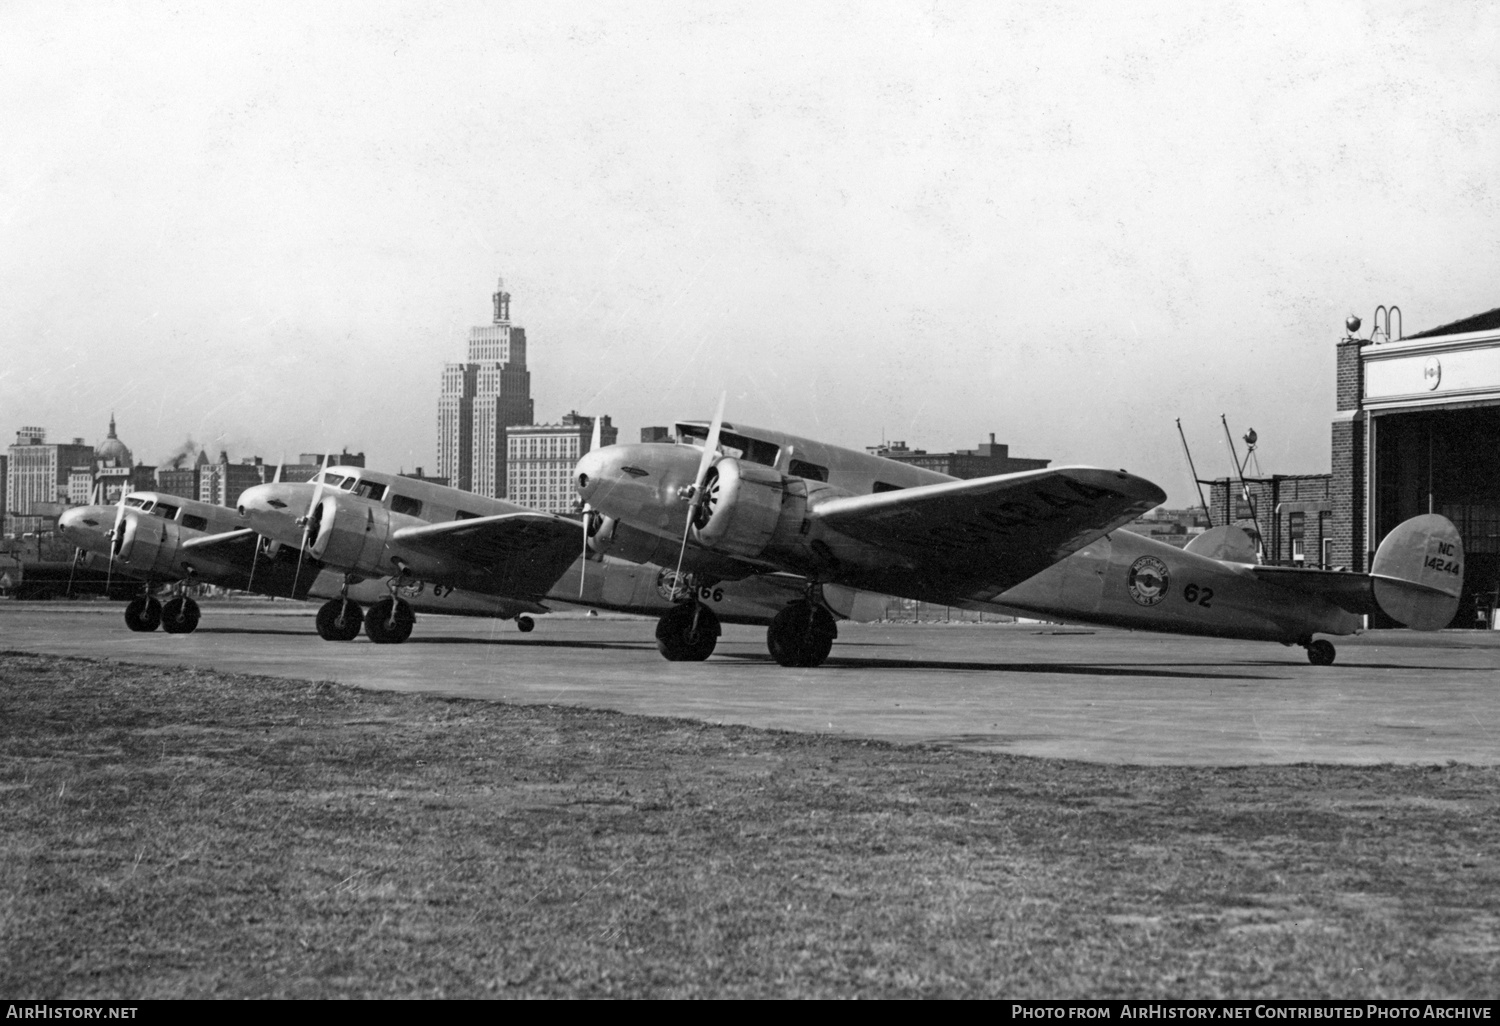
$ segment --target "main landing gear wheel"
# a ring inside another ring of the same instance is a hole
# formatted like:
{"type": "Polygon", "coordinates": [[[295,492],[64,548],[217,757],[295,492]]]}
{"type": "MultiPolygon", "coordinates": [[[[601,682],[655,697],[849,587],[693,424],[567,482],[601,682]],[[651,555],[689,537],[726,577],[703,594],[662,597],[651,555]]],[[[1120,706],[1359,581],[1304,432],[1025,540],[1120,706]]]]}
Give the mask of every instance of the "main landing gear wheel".
{"type": "Polygon", "coordinates": [[[169,599],[161,608],[160,621],[162,629],[169,634],[185,634],[192,633],[200,623],[201,611],[197,603],[192,599],[185,596],[179,596],[169,599]]]}
{"type": "Polygon", "coordinates": [[[1336,655],[1335,645],[1324,639],[1318,639],[1310,642],[1306,647],[1309,661],[1314,665],[1323,666],[1333,665],[1336,655]]]}
{"type": "Polygon", "coordinates": [[[714,652],[721,629],[717,616],[709,609],[696,602],[688,602],[675,607],[660,618],[655,632],[658,650],[668,661],[704,661],[714,652]]]}
{"type": "Polygon", "coordinates": [[[316,619],[317,631],[324,640],[333,641],[349,641],[357,637],[364,623],[364,616],[359,604],[347,599],[331,599],[319,608],[316,619]]]}
{"type": "Polygon", "coordinates": [[[403,600],[388,597],[373,603],[364,616],[364,629],[368,637],[377,644],[399,644],[408,638],[415,622],[415,616],[409,604],[403,600]]]}
{"type": "Polygon", "coordinates": [[[518,630],[523,633],[529,633],[535,629],[535,621],[529,616],[519,614],[516,618],[516,622],[518,630]]]}
{"type": "Polygon", "coordinates": [[[127,605],[125,612],[125,621],[131,631],[150,633],[160,627],[162,616],[162,604],[152,596],[142,596],[134,599],[127,605]]]}
{"type": "Polygon", "coordinates": [[[798,601],[790,604],[775,616],[767,632],[767,649],[778,664],[788,667],[815,667],[821,665],[830,653],[833,642],[837,635],[837,627],[831,614],[824,608],[805,601],[798,601]]]}

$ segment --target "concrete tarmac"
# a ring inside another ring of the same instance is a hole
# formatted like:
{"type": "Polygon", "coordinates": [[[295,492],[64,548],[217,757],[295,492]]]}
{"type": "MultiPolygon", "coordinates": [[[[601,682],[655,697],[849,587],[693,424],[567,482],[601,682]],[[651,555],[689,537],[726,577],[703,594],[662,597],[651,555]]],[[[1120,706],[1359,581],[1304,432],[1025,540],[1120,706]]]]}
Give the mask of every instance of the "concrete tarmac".
{"type": "Polygon", "coordinates": [[[314,633],[313,607],[281,602],[206,603],[200,629],[192,635],[136,634],[125,628],[121,604],[0,602],[0,649],[345,683],[356,686],[519,703],[552,703],[721,722],[1121,764],[1457,763],[1500,764],[1500,632],[1378,632],[1335,640],[1340,655],[1333,667],[1312,667],[1299,647],[1042,625],[842,624],[831,658],[818,670],[786,669],[770,661],[762,628],[727,626],[715,655],[705,663],[668,663],[656,653],[651,619],[571,614],[538,617],[535,632],[521,635],[512,622],[421,616],[409,642],[398,646],[324,642],[314,633]]]}

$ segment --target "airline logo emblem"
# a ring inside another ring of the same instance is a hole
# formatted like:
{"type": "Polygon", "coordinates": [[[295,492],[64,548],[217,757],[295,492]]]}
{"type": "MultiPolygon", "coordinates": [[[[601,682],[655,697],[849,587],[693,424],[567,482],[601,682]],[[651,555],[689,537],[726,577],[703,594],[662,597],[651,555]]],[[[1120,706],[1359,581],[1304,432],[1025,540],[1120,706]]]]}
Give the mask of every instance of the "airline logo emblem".
{"type": "Polygon", "coordinates": [[[1423,373],[1424,381],[1428,390],[1434,390],[1439,386],[1441,379],[1441,365],[1438,357],[1429,357],[1425,363],[1423,373]]]}
{"type": "Polygon", "coordinates": [[[1129,571],[1127,582],[1129,593],[1135,602],[1143,606],[1153,606],[1161,602],[1167,595],[1169,584],[1169,572],[1167,566],[1159,559],[1153,556],[1142,556],[1133,563],[1129,571]]]}

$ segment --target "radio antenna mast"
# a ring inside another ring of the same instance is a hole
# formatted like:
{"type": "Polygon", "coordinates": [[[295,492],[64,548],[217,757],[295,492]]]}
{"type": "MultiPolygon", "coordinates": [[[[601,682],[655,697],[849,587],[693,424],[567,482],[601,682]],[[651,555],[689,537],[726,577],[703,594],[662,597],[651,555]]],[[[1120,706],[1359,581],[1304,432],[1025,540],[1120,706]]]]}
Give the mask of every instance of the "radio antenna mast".
{"type": "Polygon", "coordinates": [[[1209,526],[1212,527],[1210,508],[1206,502],[1202,493],[1201,482],[1197,477],[1196,471],[1181,423],[1180,418],[1177,418],[1176,423],[1189,467],[1205,516],[1209,521],[1209,526]]]}

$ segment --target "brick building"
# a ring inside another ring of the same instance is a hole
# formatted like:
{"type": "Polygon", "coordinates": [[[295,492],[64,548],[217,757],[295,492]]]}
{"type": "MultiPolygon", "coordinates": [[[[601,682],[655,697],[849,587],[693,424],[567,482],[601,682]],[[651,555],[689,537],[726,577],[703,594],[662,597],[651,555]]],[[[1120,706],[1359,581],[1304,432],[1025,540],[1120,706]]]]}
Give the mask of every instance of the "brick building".
{"type": "Polygon", "coordinates": [[[1404,337],[1399,308],[1377,308],[1368,338],[1358,338],[1359,318],[1349,318],[1349,335],[1337,344],[1336,408],[1332,426],[1331,529],[1333,562],[1358,570],[1367,569],[1380,540],[1402,521],[1427,511],[1444,515],[1457,526],[1466,548],[1465,593],[1454,625],[1471,626],[1479,613],[1500,606],[1500,308],[1404,337]]]}
{"type": "Polygon", "coordinates": [[[933,470],[957,478],[968,479],[1047,468],[1051,460],[1010,457],[1007,445],[995,443],[995,435],[991,433],[988,443],[981,443],[975,450],[961,450],[945,453],[931,453],[918,449],[909,449],[902,440],[865,448],[868,453],[911,465],[933,470]]]}
{"type": "Polygon", "coordinates": [[[1244,479],[1243,488],[1239,479],[1221,478],[1210,482],[1210,519],[1214,525],[1234,524],[1252,532],[1258,531],[1262,541],[1264,562],[1280,565],[1333,568],[1334,564],[1334,511],[1331,473],[1310,475],[1276,475],[1244,479]]]}

